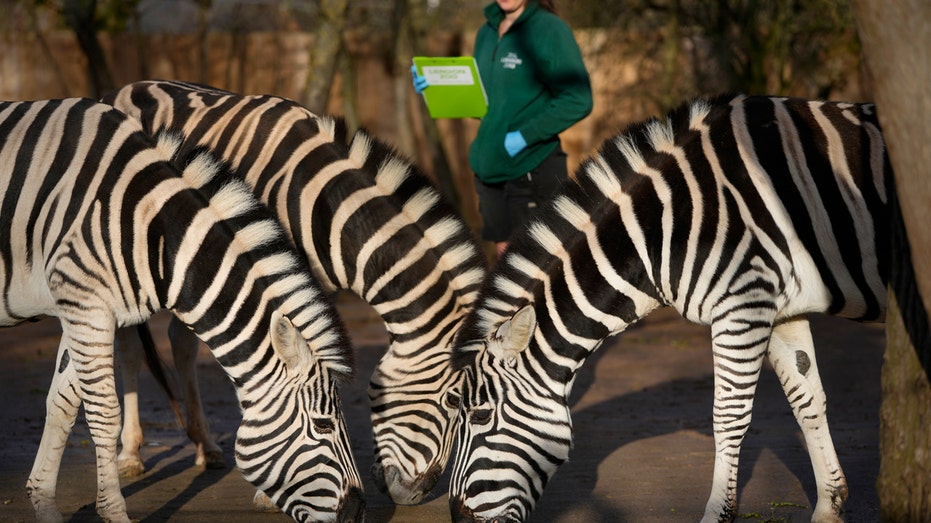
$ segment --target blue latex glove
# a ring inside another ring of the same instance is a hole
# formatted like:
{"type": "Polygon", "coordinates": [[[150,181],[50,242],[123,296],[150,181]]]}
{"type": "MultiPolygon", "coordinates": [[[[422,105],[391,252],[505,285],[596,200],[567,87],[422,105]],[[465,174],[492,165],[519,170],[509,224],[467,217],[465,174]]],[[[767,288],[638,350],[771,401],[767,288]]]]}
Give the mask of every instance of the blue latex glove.
{"type": "Polygon", "coordinates": [[[514,157],[527,146],[527,143],[522,135],[520,131],[513,131],[506,134],[504,144],[506,150],[510,157],[514,157]]]}
{"type": "Polygon", "coordinates": [[[412,65],[411,70],[413,77],[413,86],[415,90],[418,94],[422,94],[425,89],[429,86],[427,79],[423,76],[419,75],[417,71],[416,65],[412,65]]]}

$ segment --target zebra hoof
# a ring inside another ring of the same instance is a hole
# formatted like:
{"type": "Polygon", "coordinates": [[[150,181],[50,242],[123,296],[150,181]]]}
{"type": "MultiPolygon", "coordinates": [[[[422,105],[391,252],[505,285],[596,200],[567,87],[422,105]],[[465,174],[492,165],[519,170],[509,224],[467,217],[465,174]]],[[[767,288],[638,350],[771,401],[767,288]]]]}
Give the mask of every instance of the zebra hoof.
{"type": "Polygon", "coordinates": [[[129,478],[143,475],[145,471],[145,465],[140,459],[127,459],[118,461],[118,468],[120,477],[129,478]]]}
{"type": "Polygon", "coordinates": [[[197,457],[196,461],[196,465],[203,466],[207,469],[224,469],[228,467],[225,459],[221,451],[217,450],[215,451],[207,451],[197,457]]]}
{"type": "Polygon", "coordinates": [[[52,504],[43,504],[35,507],[36,519],[37,523],[61,523],[64,521],[62,515],[55,504],[51,503],[52,504]]]}
{"type": "Polygon", "coordinates": [[[253,499],[253,506],[257,511],[264,512],[278,512],[279,508],[271,500],[266,494],[260,491],[257,491],[253,499]]]}

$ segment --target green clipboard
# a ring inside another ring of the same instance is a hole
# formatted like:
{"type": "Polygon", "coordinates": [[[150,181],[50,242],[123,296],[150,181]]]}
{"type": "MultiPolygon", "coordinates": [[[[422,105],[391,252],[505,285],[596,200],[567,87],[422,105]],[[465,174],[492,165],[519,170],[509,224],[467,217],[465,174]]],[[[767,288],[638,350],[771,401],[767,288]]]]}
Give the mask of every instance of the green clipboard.
{"type": "Polygon", "coordinates": [[[431,118],[481,118],[486,114],[488,105],[487,97],[474,58],[469,56],[457,57],[427,57],[417,56],[412,58],[419,74],[426,77],[429,85],[422,93],[431,118]]]}

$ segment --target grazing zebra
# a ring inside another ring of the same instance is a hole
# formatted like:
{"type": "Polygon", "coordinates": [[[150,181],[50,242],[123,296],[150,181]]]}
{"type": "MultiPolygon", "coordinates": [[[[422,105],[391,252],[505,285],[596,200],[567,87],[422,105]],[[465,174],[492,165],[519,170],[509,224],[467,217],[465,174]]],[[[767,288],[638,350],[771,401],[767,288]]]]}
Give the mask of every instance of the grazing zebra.
{"type": "MultiPolygon", "coordinates": [[[[315,116],[297,103],[273,95],[244,96],[204,86],[164,81],[147,81],[128,85],[103,100],[140,119],[148,133],[170,128],[184,133],[185,147],[206,146],[231,164],[259,198],[278,216],[300,250],[310,261],[315,274],[328,290],[349,289],[370,304],[385,321],[391,344],[372,375],[370,390],[376,461],[372,472],[380,489],[401,505],[418,503],[432,489],[448,461],[458,418],[458,376],[449,368],[452,338],[475,299],[485,271],[484,258],[464,221],[417,168],[387,147],[360,130],[348,145],[341,121],[315,116]]],[[[122,460],[142,464],[137,451],[143,438],[136,411],[127,410],[122,460]]],[[[172,344],[188,391],[197,390],[193,364],[197,341],[172,344]]],[[[210,441],[205,432],[191,429],[204,426],[199,401],[191,401],[188,393],[189,432],[195,442],[210,441]]]]}
{"type": "Polygon", "coordinates": [[[662,121],[647,121],[608,141],[577,171],[577,183],[570,183],[541,211],[542,218],[523,229],[486,282],[456,341],[453,367],[464,371],[460,425],[451,483],[450,506],[454,521],[524,521],[549,480],[567,456],[571,445],[571,421],[567,399],[577,370],[606,338],[619,332],[660,306],[673,306],[685,319],[711,327],[714,368],[713,422],[716,456],[711,492],[702,521],[708,523],[735,519],[738,452],[750,421],[753,396],[764,358],[772,363],[803,433],[814,468],[818,497],[812,520],[837,522],[848,488],[831,440],[807,314],[821,312],[864,321],[884,320],[888,213],[886,204],[891,172],[873,105],[736,95],[695,102],[673,111],[662,121]]]}
{"type": "Polygon", "coordinates": [[[134,120],[107,105],[83,98],[34,102],[0,102],[0,291],[0,325],[7,326],[40,316],[58,316],[63,327],[57,365],[48,397],[45,429],[26,488],[40,522],[62,520],[55,503],[58,470],[66,441],[82,402],[97,454],[98,512],[105,521],[129,522],[115,462],[120,413],[113,372],[113,345],[116,328],[140,323],[165,307],[207,343],[235,386],[243,417],[236,438],[236,461],[244,476],[297,521],[361,521],[364,516],[362,491],[338,402],[337,381],[349,378],[352,367],[348,338],[335,310],[272,216],[241,183],[223,174],[224,166],[203,150],[173,157],[181,141],[167,134],[154,143],[134,120]]]}

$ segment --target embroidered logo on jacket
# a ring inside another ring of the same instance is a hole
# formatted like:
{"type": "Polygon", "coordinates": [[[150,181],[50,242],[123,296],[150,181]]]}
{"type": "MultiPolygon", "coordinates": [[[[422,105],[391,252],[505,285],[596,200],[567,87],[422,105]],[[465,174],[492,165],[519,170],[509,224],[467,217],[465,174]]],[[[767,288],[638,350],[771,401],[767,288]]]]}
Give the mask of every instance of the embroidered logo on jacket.
{"type": "Polygon", "coordinates": [[[522,60],[513,52],[509,52],[506,56],[502,57],[500,61],[502,65],[505,69],[514,69],[518,66],[522,64],[522,60]]]}

